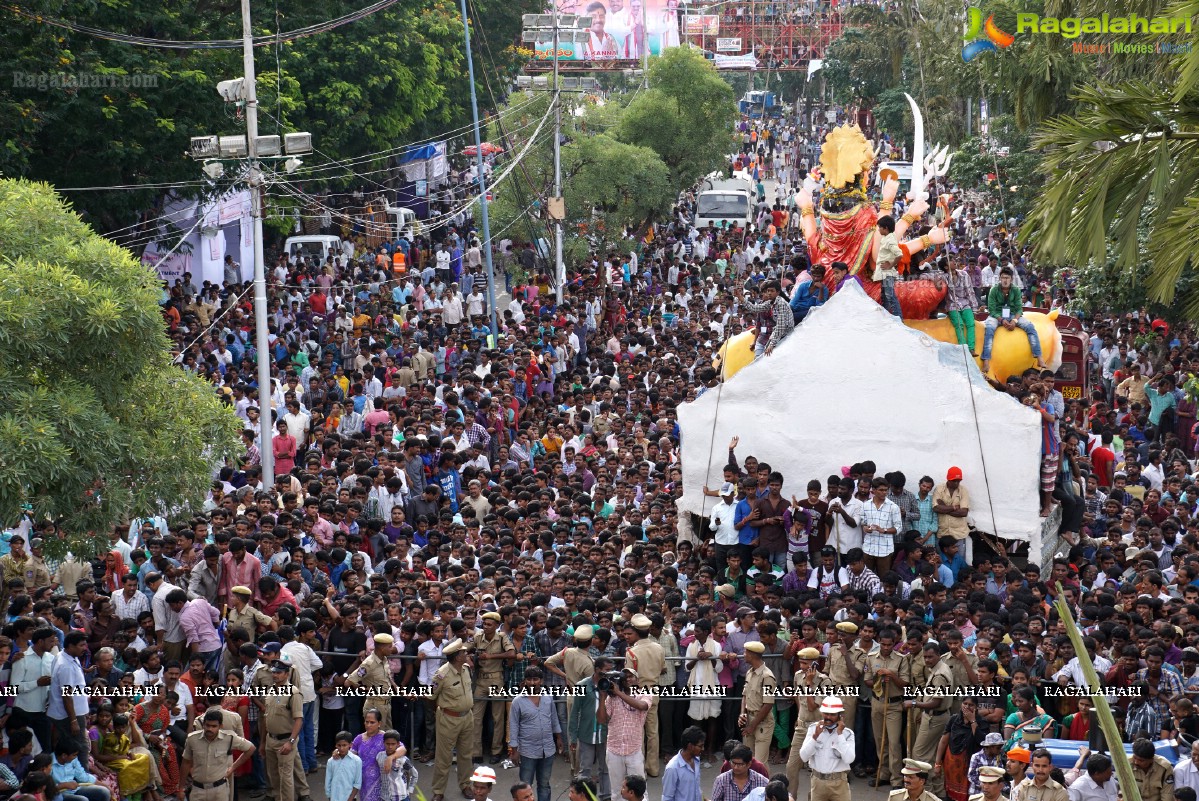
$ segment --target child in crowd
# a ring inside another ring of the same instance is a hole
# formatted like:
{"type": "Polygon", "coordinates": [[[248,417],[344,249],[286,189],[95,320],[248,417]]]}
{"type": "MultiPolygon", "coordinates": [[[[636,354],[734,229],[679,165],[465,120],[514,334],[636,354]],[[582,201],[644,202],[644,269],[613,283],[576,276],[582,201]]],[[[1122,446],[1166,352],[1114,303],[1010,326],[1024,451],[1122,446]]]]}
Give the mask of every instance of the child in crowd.
{"type": "Polygon", "coordinates": [[[329,801],[355,801],[362,786],[362,763],[360,757],[349,750],[354,736],[348,732],[343,731],[336,734],[333,754],[326,764],[325,791],[329,801]]]}
{"type": "Polygon", "coordinates": [[[407,752],[398,732],[394,730],[389,730],[384,733],[384,752],[377,755],[381,781],[381,801],[408,801],[412,788],[416,786],[418,779],[417,772],[410,759],[406,756],[407,752]]]}

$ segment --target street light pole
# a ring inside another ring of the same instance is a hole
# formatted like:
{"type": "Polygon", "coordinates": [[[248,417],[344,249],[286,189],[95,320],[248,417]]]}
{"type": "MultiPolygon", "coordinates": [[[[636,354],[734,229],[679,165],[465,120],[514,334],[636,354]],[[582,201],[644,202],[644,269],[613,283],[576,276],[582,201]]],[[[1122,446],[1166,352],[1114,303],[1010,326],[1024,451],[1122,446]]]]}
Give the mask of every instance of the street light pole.
{"type": "Polygon", "coordinates": [[[469,21],[466,0],[461,0],[461,12],[464,28],[466,56],[472,113],[473,131],[475,140],[483,242],[483,253],[485,261],[492,340],[492,347],[499,348],[492,251],[486,183],[484,171],[484,163],[473,62],[470,39],[469,21]]]}
{"type": "Polygon", "coordinates": [[[649,34],[647,22],[647,0],[641,0],[642,46],[642,89],[648,89],[648,59],[650,46],[649,41],[649,34]]]}
{"type": "Polygon", "coordinates": [[[251,212],[253,221],[254,269],[254,303],[259,407],[262,414],[260,459],[263,488],[269,491],[274,485],[274,462],[272,445],[274,426],[271,411],[272,390],[270,365],[271,359],[268,324],[268,309],[266,289],[263,238],[263,221],[262,174],[258,160],[256,143],[258,131],[255,67],[250,9],[250,0],[241,0],[245,105],[246,103],[247,153],[250,171],[251,212]]]}
{"type": "MultiPolygon", "coordinates": [[[[560,44],[558,6],[557,2],[553,2],[553,78],[554,86],[552,101],[555,105],[555,122],[553,148],[554,178],[554,198],[562,197],[561,174],[561,125],[562,121],[559,73],[559,50],[560,44]]],[[[555,265],[556,303],[561,304],[564,298],[564,287],[566,280],[566,274],[563,253],[563,230],[562,221],[559,217],[554,224],[555,246],[555,265]]]]}

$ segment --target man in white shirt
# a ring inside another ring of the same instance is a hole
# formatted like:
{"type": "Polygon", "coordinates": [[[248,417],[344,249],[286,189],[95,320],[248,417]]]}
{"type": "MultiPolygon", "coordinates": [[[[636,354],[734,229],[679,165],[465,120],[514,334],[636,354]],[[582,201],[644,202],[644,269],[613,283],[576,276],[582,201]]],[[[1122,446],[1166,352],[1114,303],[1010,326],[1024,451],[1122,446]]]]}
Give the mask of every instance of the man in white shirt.
{"type": "Polygon", "coordinates": [[[856,743],[853,730],[846,728],[843,702],[835,696],[827,696],[823,701],[819,709],[822,719],[809,725],[799,750],[799,757],[812,767],[812,799],[849,798],[848,773],[856,755],[856,743]]]}
{"type": "Polygon", "coordinates": [[[316,768],[315,737],[316,694],[313,677],[314,672],[321,670],[324,663],[304,640],[312,636],[317,628],[311,620],[302,619],[297,622],[294,633],[300,639],[292,639],[293,633],[292,627],[286,626],[280,627],[278,633],[283,644],[280,653],[280,658],[294,666],[298,677],[303,701],[303,725],[298,748],[305,772],[316,768]]]}
{"type": "Polygon", "coordinates": [[[734,524],[736,503],[735,499],[736,489],[732,483],[726,482],[721,487],[719,493],[721,500],[713,509],[709,529],[715,532],[715,537],[718,572],[724,569],[726,555],[730,552],[736,552],[739,546],[739,536],[734,524]]]}
{"type": "Polygon", "coordinates": [[[1113,763],[1106,754],[1092,754],[1087,760],[1086,773],[1078,778],[1068,789],[1070,801],[1116,801],[1118,794],[1117,783],[1113,776],[1113,763]]]}
{"type": "MultiPolygon", "coordinates": [[[[1063,686],[1071,685],[1083,687],[1088,686],[1085,676],[1080,666],[1078,657],[1075,656],[1053,675],[1053,679],[1063,686]]],[[[1093,637],[1087,636],[1083,638],[1083,642],[1096,671],[1099,675],[1105,675],[1113,667],[1113,663],[1108,659],[1096,653],[1097,644],[1093,637]]]]}
{"type": "Polygon", "coordinates": [[[839,488],[839,496],[829,503],[829,516],[831,523],[828,542],[836,547],[843,563],[845,554],[854,548],[862,547],[864,537],[861,522],[863,509],[862,504],[854,495],[854,481],[850,478],[843,478],[839,488]]]}
{"type": "Polygon", "coordinates": [[[1189,756],[1181,760],[1173,769],[1175,788],[1189,787],[1199,793],[1199,741],[1192,744],[1189,756]]]}
{"type": "Polygon", "coordinates": [[[17,688],[18,694],[14,700],[13,716],[15,723],[27,725],[34,733],[42,750],[49,750],[51,727],[46,713],[51,672],[55,657],[51,651],[59,641],[51,628],[41,628],[34,631],[29,646],[22,658],[13,662],[10,685],[17,688]]]}

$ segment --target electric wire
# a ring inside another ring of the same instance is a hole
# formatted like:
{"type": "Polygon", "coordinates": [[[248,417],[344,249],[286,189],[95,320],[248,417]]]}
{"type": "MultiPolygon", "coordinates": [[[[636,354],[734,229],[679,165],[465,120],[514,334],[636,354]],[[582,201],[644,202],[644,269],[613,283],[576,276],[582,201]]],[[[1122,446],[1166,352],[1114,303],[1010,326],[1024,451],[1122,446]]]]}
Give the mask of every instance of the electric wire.
{"type": "MultiPolygon", "coordinates": [[[[44,16],[21,8],[15,5],[5,4],[0,7],[17,16],[39,23],[114,42],[144,47],[184,50],[239,49],[243,47],[243,39],[233,39],[198,41],[173,40],[138,36],[105,30],[44,16]]],[[[398,3],[400,0],[378,0],[371,5],[345,15],[320,23],[281,33],[253,37],[252,42],[255,47],[267,46],[325,33],[347,24],[361,20],[398,3]]]]}

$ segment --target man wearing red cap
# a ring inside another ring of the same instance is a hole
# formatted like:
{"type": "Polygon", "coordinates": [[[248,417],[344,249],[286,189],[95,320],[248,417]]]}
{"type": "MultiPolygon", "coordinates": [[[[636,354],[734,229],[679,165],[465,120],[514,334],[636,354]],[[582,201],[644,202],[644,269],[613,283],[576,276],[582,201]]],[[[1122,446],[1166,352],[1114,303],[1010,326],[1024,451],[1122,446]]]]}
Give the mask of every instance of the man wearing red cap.
{"type": "Polygon", "coordinates": [[[969,536],[969,527],[967,521],[970,504],[969,492],[962,485],[963,473],[959,467],[953,465],[947,472],[946,482],[935,489],[933,495],[933,511],[938,514],[938,533],[942,536],[948,536],[958,540],[966,540],[969,536]]]}

